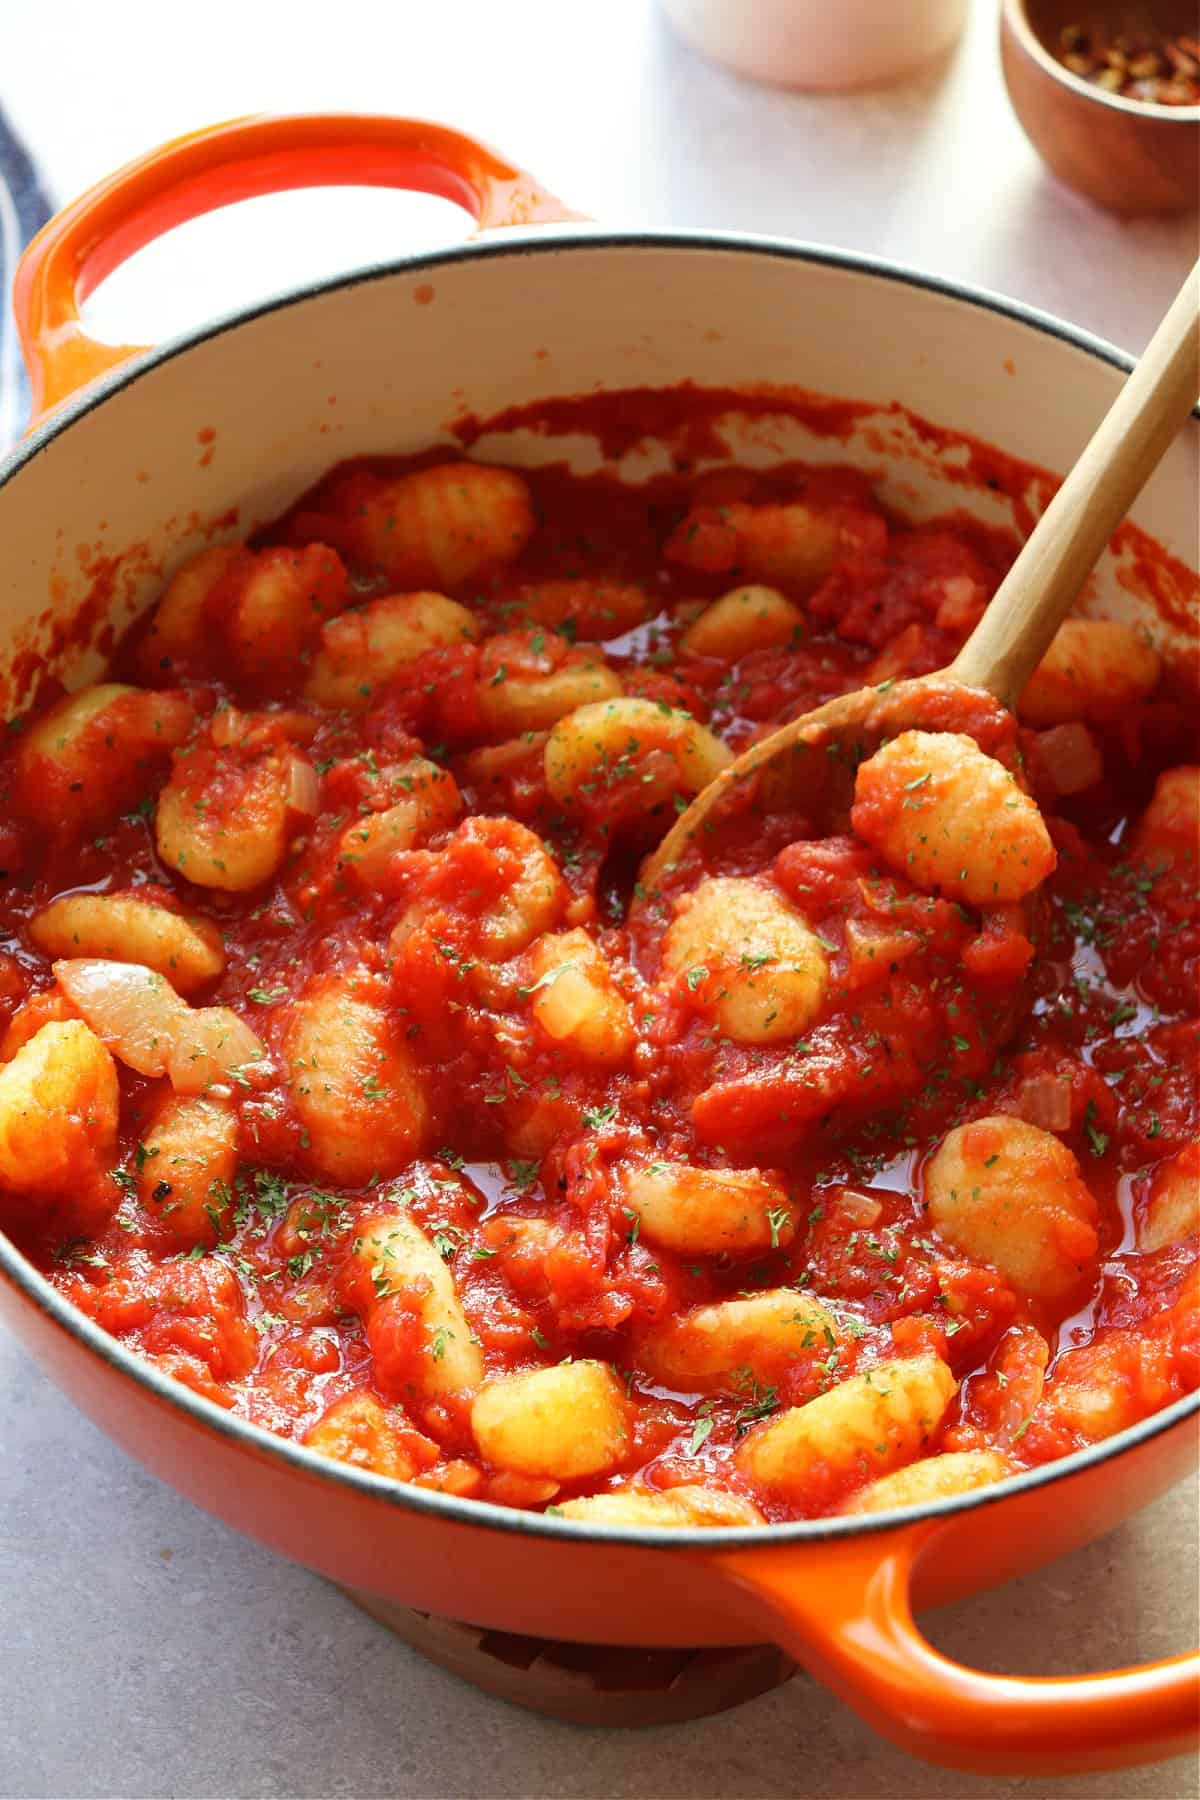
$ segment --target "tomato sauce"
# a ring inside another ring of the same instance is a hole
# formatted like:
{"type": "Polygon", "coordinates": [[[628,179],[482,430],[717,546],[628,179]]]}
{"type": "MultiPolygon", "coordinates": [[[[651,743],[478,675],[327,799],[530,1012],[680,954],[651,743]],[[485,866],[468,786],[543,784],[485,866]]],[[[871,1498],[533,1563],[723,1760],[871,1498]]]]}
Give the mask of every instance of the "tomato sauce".
{"type": "MultiPolygon", "coordinates": [[[[521,472],[530,512],[519,547],[479,553],[469,574],[404,582],[466,608],[472,631],[395,653],[364,624],[368,679],[337,706],[315,700],[314,671],[333,645],[351,668],[352,631],[397,589],[370,525],[391,485],[448,463],[435,454],[343,465],[220,567],[170,645],[151,615],[117,647],[112,678],[169,698],[172,739],[139,745],[103,711],[91,738],[29,749],[41,712],[11,735],[3,769],[0,919],[0,1222],[70,1301],[162,1370],[255,1424],[400,1479],[515,1506],[565,1508],[581,1496],[704,1490],[735,1497],[766,1521],[842,1510],[879,1475],[947,1454],[996,1453],[1009,1471],[1054,1458],[1136,1420],[1200,1384],[1194,1198],[1164,1226],[1163,1186],[1192,1181],[1200,924],[1194,835],[1154,819],[1158,778],[1200,760],[1194,702],[1165,670],[1115,715],[1089,689],[1079,717],[1038,729],[971,695],[930,716],[929,730],[963,733],[1034,795],[1054,843],[1054,873],[1017,904],[974,905],[921,887],[850,828],[856,769],[825,766],[749,786],[652,891],[638,870],[694,789],[671,745],[631,739],[564,798],[553,782],[545,683],[570,680],[705,728],[733,751],[834,695],[944,666],[968,636],[1016,550],[1014,538],[957,514],[914,526],[881,506],[862,472],[834,466],[670,473],[636,486],[551,466],[521,472]],[[221,970],[184,997],[189,1008],[229,1008],[257,1037],[262,1056],[195,1086],[130,1063],[121,1036],[64,992],[55,958],[141,959],[86,929],[65,949],[37,923],[62,896],[130,897],[216,928],[221,970]],[[1087,1198],[1075,1226],[1054,1225],[1072,1273],[1047,1293],[959,1239],[930,1208],[931,1161],[952,1129],[999,1114],[1065,1145],[1087,1198]],[[5,1173],[5,1079],[41,1030],[83,1018],[114,1053],[119,1125],[105,1167],[81,1158],[50,1189],[5,1173]],[[771,983],[772,953],[671,965],[671,934],[701,882],[761,885],[820,949],[822,996],[803,1030],[755,1037],[720,1024],[730,982],[771,983]],[[886,1365],[923,1356],[949,1368],[957,1391],[916,1449],[807,1459],[802,1477],[771,1483],[741,1453],[765,1429],[886,1365]],[[487,1455],[474,1405],[480,1383],[583,1363],[615,1371],[624,1437],[591,1471],[487,1455]],[[638,1170],[760,1171],[779,1197],[756,1241],[686,1249],[634,1195],[638,1170]],[[786,1290],[832,1323],[691,1381],[671,1375],[663,1335],[701,1309],[786,1290]],[[297,1002],[327,991],[364,1009],[379,1067],[325,1114],[306,1098],[320,1059],[297,1051],[297,1002]],[[174,1084],[235,1120],[231,1173],[206,1181],[207,1225],[184,1228],[162,1122],[174,1084]],[[167,845],[163,792],[168,779],[188,820],[225,811],[280,841],[266,875],[236,887],[167,845]],[[786,637],[717,655],[694,647],[690,628],[719,597],[756,583],[783,597],[796,621],[786,637]],[[436,1367],[464,1350],[430,1269],[395,1277],[361,1248],[377,1220],[410,1219],[450,1280],[479,1379],[455,1386],[436,1367]],[[555,1009],[584,977],[625,1023],[599,1048],[555,1009]],[[416,781],[437,815],[380,850],[373,836],[416,781]],[[552,865],[534,929],[512,907],[540,846],[552,865]],[[540,974],[539,943],[584,934],[540,974]],[[801,536],[820,563],[798,573],[801,536]]],[[[449,510],[418,519],[436,552],[449,510]]]]}

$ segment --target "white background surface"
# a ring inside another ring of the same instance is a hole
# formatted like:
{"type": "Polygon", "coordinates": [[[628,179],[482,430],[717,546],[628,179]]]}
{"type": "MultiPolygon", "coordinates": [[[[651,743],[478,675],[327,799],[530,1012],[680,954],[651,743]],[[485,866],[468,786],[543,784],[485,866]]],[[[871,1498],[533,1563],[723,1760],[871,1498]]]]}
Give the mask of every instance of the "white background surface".
{"type": "MultiPolygon", "coordinates": [[[[166,136],[245,111],[313,108],[410,112],[455,122],[493,141],[577,207],[613,224],[710,226],[785,234],[871,251],[1028,300],[1138,351],[1196,252],[1195,221],[1116,223],[1049,181],[1009,112],[997,69],[993,0],[975,0],[968,36],[949,64],[884,93],[817,99],[753,89],[677,46],[647,0],[443,0],[436,5],[207,0],[203,8],[6,0],[0,10],[0,98],[33,147],[59,200],[166,136]]],[[[11,1797],[267,1796],[678,1797],[820,1796],[827,1799],[1074,1795],[1079,1800],[1189,1800],[1198,1792],[1194,1762],[1070,1782],[976,1780],[922,1768],[881,1745],[831,1698],[804,1681],[713,1721],[627,1737],[536,1721],[476,1694],[419,1660],[317,1579],[232,1535],[129,1464],[46,1383],[9,1338],[0,1335],[0,1790],[11,1797]]],[[[959,1657],[1037,1674],[1094,1668],[1180,1650],[1196,1636],[1196,1495],[1189,1484],[1100,1544],[1023,1583],[952,1610],[936,1625],[939,1642],[959,1657]]],[[[293,282],[460,236],[461,216],[437,201],[343,193],[265,201],[207,221],[142,254],[95,298],[89,315],[101,336],[147,342],[293,282]]]]}

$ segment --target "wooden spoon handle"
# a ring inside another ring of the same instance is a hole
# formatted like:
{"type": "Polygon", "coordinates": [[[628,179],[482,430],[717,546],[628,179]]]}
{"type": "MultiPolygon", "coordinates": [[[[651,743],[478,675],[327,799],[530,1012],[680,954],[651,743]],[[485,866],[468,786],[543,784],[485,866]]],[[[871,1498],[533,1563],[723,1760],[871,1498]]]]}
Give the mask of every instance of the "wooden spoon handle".
{"type": "Polygon", "coordinates": [[[1007,707],[1014,706],[1106,544],[1200,395],[1200,262],[1192,270],[1163,321],[1093,437],[1051,501],[976,628],[947,672],[969,686],[987,689],[1007,707]]]}

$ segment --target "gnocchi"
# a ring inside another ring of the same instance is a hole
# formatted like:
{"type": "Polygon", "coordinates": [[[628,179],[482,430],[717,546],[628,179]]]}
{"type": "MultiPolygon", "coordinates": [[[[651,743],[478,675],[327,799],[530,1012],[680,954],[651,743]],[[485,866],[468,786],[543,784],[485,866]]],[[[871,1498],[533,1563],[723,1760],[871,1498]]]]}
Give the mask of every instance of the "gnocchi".
{"type": "Polygon", "coordinates": [[[756,1170],[711,1169],[675,1162],[655,1162],[627,1171],[621,1189],[623,1205],[650,1241],[680,1253],[750,1253],[790,1243],[794,1230],[794,1220],[786,1192],[777,1181],[756,1170]]]}
{"type": "Polygon", "coordinates": [[[735,661],[753,650],[775,647],[798,641],[804,632],[803,612],[775,589],[761,586],[748,586],[735,589],[708,605],[681,637],[681,647],[689,653],[735,661]]]}
{"type": "Polygon", "coordinates": [[[906,731],[877,750],[858,770],[851,821],[856,833],[879,851],[889,866],[923,887],[979,906],[1020,900],[1037,888],[1055,866],[1055,851],[1038,808],[1004,766],[982,752],[971,738],[959,733],[906,731]]]}
{"type": "Polygon", "coordinates": [[[639,1358],[656,1379],[679,1389],[705,1390],[736,1387],[748,1372],[753,1379],[766,1385],[806,1359],[827,1359],[845,1340],[832,1312],[818,1300],[795,1289],[778,1288],[699,1306],[644,1334],[638,1342],[639,1358]]]}
{"type": "Polygon", "coordinates": [[[1102,723],[1116,719],[1143,699],[1156,687],[1161,669],[1160,657],[1145,639],[1128,626],[1114,620],[1068,619],[1058,630],[1047,653],[1029,681],[1018,704],[1021,717],[1032,725],[1044,727],[1078,721],[1102,723]]]}
{"type": "Polygon", "coordinates": [[[734,501],[687,519],[668,547],[668,555],[685,567],[701,569],[736,569],[750,581],[784,586],[802,594],[812,591],[831,571],[839,535],[837,522],[801,502],[753,504],[734,501]]]}
{"type": "Polygon", "coordinates": [[[682,899],[662,945],[664,971],[682,982],[725,1035],[739,1043],[772,1043],[794,1038],[804,1031],[820,1011],[829,982],[828,959],[818,937],[778,893],[752,878],[712,877],[682,899]]]}
{"type": "Polygon", "coordinates": [[[1138,1249],[1150,1252],[1175,1244],[1200,1231],[1200,1140],[1194,1140],[1157,1168],[1151,1181],[1148,1194],[1135,1220],[1138,1249]]]}
{"type": "Polygon", "coordinates": [[[196,886],[237,893],[260,886],[272,876],[284,860],[297,820],[297,775],[311,768],[299,754],[275,748],[247,752],[237,746],[225,747],[203,746],[176,762],[171,777],[160,794],[155,817],[155,837],[161,860],[196,886]]]}
{"type": "Polygon", "coordinates": [[[386,1302],[401,1296],[413,1305],[419,1324],[420,1341],[411,1384],[426,1399],[477,1387],[483,1376],[483,1358],[457,1293],[451,1271],[430,1240],[407,1212],[396,1212],[372,1220],[356,1238],[351,1257],[367,1275],[367,1315],[377,1314],[386,1302]]]}
{"type": "Polygon", "coordinates": [[[181,1243],[189,1245],[216,1243],[230,1201],[238,1160],[238,1126],[236,1113],[229,1102],[205,1097],[176,1095],[168,1099],[143,1141],[137,1190],[144,1206],[181,1243]]]}
{"type": "Polygon", "coordinates": [[[993,1115],[956,1128],[948,1133],[926,1167],[924,1182],[926,1206],[939,1233],[959,1250],[1000,1270],[1018,1292],[1043,1300],[1056,1300],[1076,1289],[1098,1249],[1096,1205],[1083,1180],[1073,1152],[1050,1133],[1014,1117],[993,1115]]]}
{"type": "Polygon", "coordinates": [[[603,1526],[636,1527],[733,1528],[764,1524],[762,1513],[749,1500],[732,1492],[693,1484],[685,1484],[665,1490],[630,1485],[597,1495],[565,1501],[555,1508],[559,1516],[603,1526]]]}
{"type": "Polygon", "coordinates": [[[101,683],[62,698],[28,729],[20,743],[15,766],[15,797],[18,807],[31,818],[44,820],[48,829],[69,837],[105,825],[149,794],[159,783],[171,751],[187,739],[195,719],[191,702],[182,695],[154,692],[116,683],[101,683]]]}
{"type": "Polygon", "coordinates": [[[73,1185],[93,1186],[112,1162],[115,1153],[118,1118],[118,1083],[112,1057],[96,1035],[81,1020],[49,1021],[0,1068],[0,1185],[47,1198],[65,1195],[73,1185]]]}
{"type": "Polygon", "coordinates": [[[193,556],[176,571],[154,610],[141,659],[148,673],[171,669],[174,663],[205,650],[207,606],[219,584],[243,553],[237,544],[208,547],[193,556]]]}
{"type": "Polygon", "coordinates": [[[222,631],[241,677],[251,683],[273,687],[298,674],[311,653],[323,621],[339,614],[351,599],[345,571],[335,551],[316,543],[299,550],[277,547],[262,551],[250,558],[230,599],[222,631]]]}
{"type": "Polygon", "coordinates": [[[324,625],[305,685],[306,698],[325,708],[365,712],[389,680],[428,651],[469,642],[477,635],[473,616],[465,607],[437,592],[419,591],[387,596],[341,614],[324,625]]]}
{"type": "Polygon", "coordinates": [[[311,983],[292,1008],[283,1042],[293,1105],[306,1133],[308,1158],[320,1175],[354,1186],[399,1170],[418,1152],[428,1120],[428,1103],[414,1059],[384,1011],[349,980],[330,976],[311,983]]]}
{"type": "Polygon", "coordinates": [[[620,677],[595,653],[584,650],[572,651],[563,639],[549,645],[544,632],[525,639],[511,635],[490,639],[481,662],[478,702],[485,732],[491,738],[505,738],[553,727],[560,719],[582,707],[607,701],[622,693],[620,677]]]}
{"type": "Polygon", "coordinates": [[[521,584],[510,607],[514,622],[534,624],[569,635],[572,642],[595,642],[617,638],[641,624],[653,608],[645,591],[636,584],[601,579],[569,578],[521,584]]]}
{"type": "Polygon", "coordinates": [[[368,888],[378,883],[397,852],[407,851],[429,835],[454,823],[462,809],[458,788],[451,773],[424,759],[415,758],[391,771],[389,786],[400,795],[393,804],[377,812],[369,813],[343,828],[339,843],[339,865],[349,869],[368,888]]]}
{"type": "Polygon", "coordinates": [[[575,807],[607,796],[627,803],[637,815],[652,809],[677,792],[697,794],[733,759],[729,749],[710,731],[681,710],[643,698],[626,696],[581,706],[556,722],[545,747],[545,774],[550,793],[564,806],[575,807]]]}
{"type": "Polygon", "coordinates": [[[471,1427],[480,1452],[490,1465],[525,1475],[569,1481],[608,1473],[619,1467],[630,1447],[631,1431],[629,1413],[621,1383],[606,1363],[584,1360],[534,1370],[487,1382],[472,1404],[471,1427]]]}
{"type": "Polygon", "coordinates": [[[167,978],[178,992],[186,995],[215,981],[226,967],[220,930],[204,919],[175,910],[135,891],[123,894],[79,893],[61,896],[36,914],[29,924],[29,937],[48,958],[95,957],[141,964],[167,978]]]}
{"type": "Polygon", "coordinates": [[[534,517],[528,486],[521,476],[508,469],[457,461],[438,465],[370,484],[362,493],[349,525],[352,547],[358,558],[383,571],[396,585],[439,584],[454,587],[476,581],[490,571],[514,561],[533,533],[534,517]]]}
{"type": "Polygon", "coordinates": [[[877,1478],[914,1459],[929,1445],[959,1385],[947,1365],[930,1352],[912,1358],[890,1360],[846,1380],[825,1393],[753,1428],[735,1454],[736,1464],[755,1487],[769,1494],[801,1494],[825,1471],[845,1481],[877,1478]]]}
{"type": "Polygon", "coordinates": [[[1161,867],[1195,862],[1200,854],[1200,765],[1184,765],[1166,771],[1159,776],[1150,803],[1142,815],[1131,841],[1130,854],[1134,861],[1161,867]]]}
{"type": "MultiPolygon", "coordinates": [[[[462,898],[463,887],[472,906],[481,949],[487,957],[499,960],[515,956],[558,922],[566,904],[566,889],[556,863],[537,834],[516,822],[476,818],[465,821],[447,847],[462,884],[455,883],[456,897],[462,898]]],[[[392,950],[398,950],[427,914],[433,902],[418,901],[399,919],[391,935],[392,950]]]]}
{"type": "Polygon", "coordinates": [[[1015,1472],[1013,1466],[1004,1456],[991,1451],[936,1454],[875,1480],[853,1497],[846,1510],[856,1513],[870,1513],[932,1503],[994,1484],[1015,1472]]]}
{"type": "Polygon", "coordinates": [[[385,1407],[368,1391],[359,1389],[335,1402],[305,1434],[303,1441],[307,1447],[333,1459],[398,1481],[409,1482],[436,1458],[436,1447],[409,1427],[403,1414],[394,1407],[385,1407]]]}

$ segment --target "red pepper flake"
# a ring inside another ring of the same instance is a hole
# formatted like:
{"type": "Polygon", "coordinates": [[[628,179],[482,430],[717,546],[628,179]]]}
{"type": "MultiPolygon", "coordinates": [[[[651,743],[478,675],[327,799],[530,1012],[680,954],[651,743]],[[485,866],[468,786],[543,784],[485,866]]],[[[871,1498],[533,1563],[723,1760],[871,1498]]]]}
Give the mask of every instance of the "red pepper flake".
{"type": "Polygon", "coordinates": [[[1144,103],[1174,107],[1200,105],[1200,40],[1183,34],[1169,35],[1150,31],[1109,36],[1102,30],[1074,24],[1062,28],[1056,58],[1072,73],[1104,91],[1144,103]]]}

